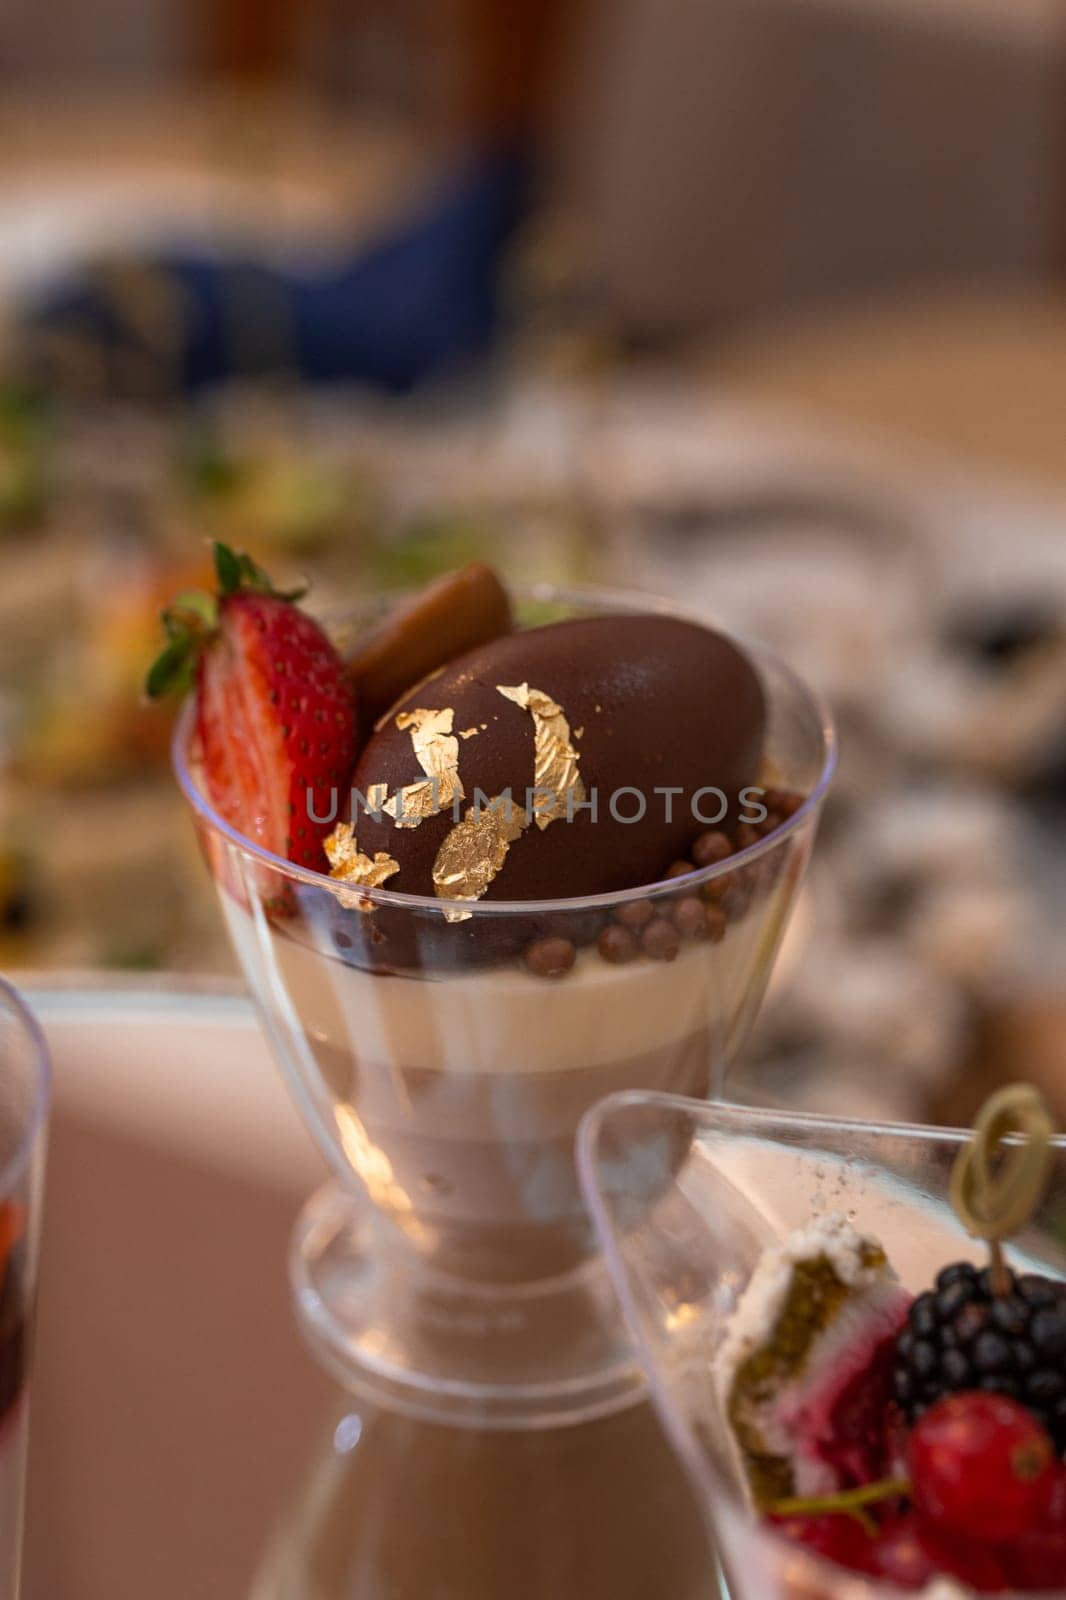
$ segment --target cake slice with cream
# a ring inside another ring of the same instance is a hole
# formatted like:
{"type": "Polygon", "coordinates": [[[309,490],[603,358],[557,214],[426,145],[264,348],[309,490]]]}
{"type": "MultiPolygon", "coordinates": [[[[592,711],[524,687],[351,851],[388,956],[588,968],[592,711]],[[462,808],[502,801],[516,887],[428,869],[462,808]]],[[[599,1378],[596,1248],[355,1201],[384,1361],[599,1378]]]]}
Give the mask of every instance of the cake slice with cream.
{"type": "Polygon", "coordinates": [[[878,1242],[859,1233],[842,1215],[831,1214],[807,1224],[764,1253],[742,1295],[717,1356],[714,1375],[754,1502],[763,1508],[788,1497],[824,1495],[872,1480],[884,1471],[890,1450],[885,1428],[894,1341],[911,1303],[878,1242]]]}

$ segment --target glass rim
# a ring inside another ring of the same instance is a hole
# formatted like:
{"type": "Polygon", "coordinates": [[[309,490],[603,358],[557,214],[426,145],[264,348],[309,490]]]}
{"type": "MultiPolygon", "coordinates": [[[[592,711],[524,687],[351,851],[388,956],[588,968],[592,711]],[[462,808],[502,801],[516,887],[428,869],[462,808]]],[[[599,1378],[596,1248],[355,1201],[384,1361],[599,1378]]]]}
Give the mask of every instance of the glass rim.
{"type": "Polygon", "coordinates": [[[17,1023],[29,1044],[32,1058],[33,1086],[32,1101],[21,1121],[16,1145],[11,1155],[0,1168],[0,1198],[8,1196],[23,1176],[48,1115],[53,1079],[51,1056],[42,1026],[21,995],[7,979],[0,975],[0,1012],[7,1011],[17,1023]]]}
{"type": "MultiPolygon", "coordinates": [[[[824,698],[772,650],[725,630],[717,630],[745,651],[756,666],[766,662],[783,677],[814,714],[822,737],[822,765],[816,782],[796,812],[770,833],[721,862],[695,869],[684,877],[684,888],[693,890],[759,860],[793,834],[818,810],[836,770],[839,750],[834,719],[824,698]]],[[[407,893],[382,887],[360,886],[359,895],[369,906],[407,911],[480,916],[556,915],[608,908],[678,890],[679,879],[664,878],[623,890],[588,895],[519,900],[461,900],[407,893]]],[[[279,856],[248,838],[219,814],[195,779],[188,753],[194,727],[195,693],[189,693],[180,711],[171,740],[172,765],[180,787],[195,814],[216,833],[268,868],[292,881],[336,894],[347,887],[340,881],[279,856]]],[[[708,619],[655,596],[608,588],[544,584],[513,586],[509,592],[538,602],[598,603],[616,609],[633,607],[637,612],[658,612],[708,626],[708,619]]],[[[351,617],[353,608],[331,610],[325,619],[336,624],[351,617]]],[[[381,597],[400,601],[409,590],[383,591],[381,597]]]]}
{"type": "MultiPolygon", "coordinates": [[[[913,1138],[921,1142],[957,1145],[973,1136],[973,1128],[960,1126],[840,1116],[827,1113],[717,1099],[702,1100],[661,1090],[633,1088],[610,1092],[598,1100],[583,1114],[577,1136],[579,1154],[586,1155],[585,1169],[590,1179],[589,1201],[593,1198],[591,1183],[595,1153],[595,1143],[609,1114],[631,1107],[653,1107],[690,1116],[695,1124],[708,1123],[723,1116],[750,1123],[753,1134],[760,1125],[778,1123],[815,1130],[837,1131],[850,1129],[869,1134],[913,1138]]],[[[1066,1132],[1055,1132],[1050,1141],[1052,1149],[1066,1154],[1066,1132]]]]}

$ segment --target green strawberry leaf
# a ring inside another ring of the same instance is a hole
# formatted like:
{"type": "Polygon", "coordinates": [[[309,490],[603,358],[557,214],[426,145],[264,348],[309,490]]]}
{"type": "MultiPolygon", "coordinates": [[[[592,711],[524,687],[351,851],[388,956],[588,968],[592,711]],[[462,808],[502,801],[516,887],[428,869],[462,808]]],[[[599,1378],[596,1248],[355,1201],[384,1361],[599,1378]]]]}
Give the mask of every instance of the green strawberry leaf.
{"type": "Polygon", "coordinates": [[[307,585],[284,591],[275,588],[269,575],[246,553],[234,551],[219,541],[214,542],[214,559],[220,594],[223,598],[241,592],[261,593],[291,603],[298,601],[307,593],[307,585]]]}
{"type": "Polygon", "coordinates": [[[307,588],[284,591],[275,590],[268,575],[247,555],[216,541],[214,545],[214,562],[219,588],[218,597],[196,590],[183,591],[162,613],[161,620],[168,643],[146,673],[145,692],[150,699],[157,699],[177,689],[187,690],[193,683],[195,665],[201,651],[210,643],[219,623],[219,600],[244,592],[262,593],[291,603],[302,597],[307,588]]]}
{"type": "Polygon", "coordinates": [[[237,593],[242,586],[242,561],[248,560],[239,556],[227,546],[219,541],[215,541],[213,548],[215,569],[218,582],[220,595],[224,597],[237,593]]]}
{"type": "Polygon", "coordinates": [[[173,638],[151,665],[146,677],[145,691],[149,699],[159,699],[176,689],[190,687],[192,679],[192,671],[196,656],[192,634],[186,634],[181,637],[173,638]]]}

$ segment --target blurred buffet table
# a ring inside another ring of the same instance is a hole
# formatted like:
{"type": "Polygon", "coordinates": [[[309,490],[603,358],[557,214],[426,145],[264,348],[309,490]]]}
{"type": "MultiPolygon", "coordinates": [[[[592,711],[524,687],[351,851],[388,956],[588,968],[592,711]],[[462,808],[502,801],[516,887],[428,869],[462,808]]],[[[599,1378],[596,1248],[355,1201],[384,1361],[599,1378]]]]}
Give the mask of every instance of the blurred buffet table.
{"type": "MultiPolygon", "coordinates": [[[[624,360],[599,325],[546,294],[478,378],[401,403],[356,390],[233,386],[201,404],[43,404],[12,386],[0,389],[0,967],[21,973],[102,970],[233,975],[235,970],[167,763],[167,716],[140,703],[139,686],[165,596],[207,577],[207,541],[218,535],[249,550],[281,577],[309,575],[321,611],[354,592],[405,585],[478,556],[515,580],[600,581],[663,593],[779,648],[830,697],[841,725],[844,753],[800,924],[804,940],[762,1023],[742,1091],[825,1107],[871,1114],[968,1118],[986,1083],[1020,1071],[1041,1075],[1066,1116],[1063,893],[1066,887],[1066,472],[1059,435],[1066,404],[1066,302],[1006,290],[741,328],[673,365],[624,360]]],[[[80,159],[122,148],[123,181],[81,189],[81,211],[67,203],[78,159],[79,108],[45,126],[27,102],[0,107],[0,239],[13,239],[0,291],[110,231],[151,229],[154,213],[255,234],[281,217],[300,237],[384,215],[422,166],[418,149],[389,127],[308,134],[248,140],[255,119],[208,103],[170,118],[164,156],[103,114],[80,159]],[[23,156],[31,145],[39,157],[28,196],[23,156]]],[[[525,277],[546,293],[553,252],[543,236],[526,245],[525,277]]]]}

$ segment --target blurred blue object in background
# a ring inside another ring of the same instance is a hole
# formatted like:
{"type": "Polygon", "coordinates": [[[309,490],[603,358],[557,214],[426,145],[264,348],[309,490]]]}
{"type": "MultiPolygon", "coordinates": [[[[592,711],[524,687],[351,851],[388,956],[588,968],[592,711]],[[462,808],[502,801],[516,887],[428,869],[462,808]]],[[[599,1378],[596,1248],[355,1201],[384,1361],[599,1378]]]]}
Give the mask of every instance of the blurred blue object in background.
{"type": "Polygon", "coordinates": [[[100,359],[93,368],[102,387],[195,390],[232,378],[286,374],[310,382],[359,381],[397,392],[467,365],[487,350],[499,325],[501,256],[525,211],[530,185],[530,161],[525,151],[512,145],[468,158],[435,186],[412,214],[330,266],[280,267],[186,248],[91,263],[25,307],[22,321],[25,363],[37,382],[63,387],[63,372],[54,367],[54,352],[71,342],[95,347],[100,359]]]}

